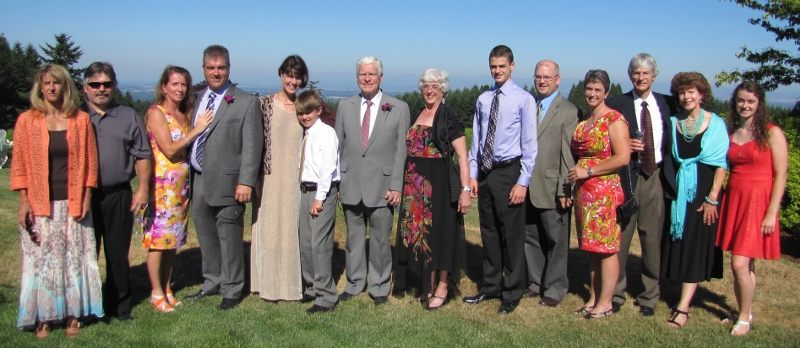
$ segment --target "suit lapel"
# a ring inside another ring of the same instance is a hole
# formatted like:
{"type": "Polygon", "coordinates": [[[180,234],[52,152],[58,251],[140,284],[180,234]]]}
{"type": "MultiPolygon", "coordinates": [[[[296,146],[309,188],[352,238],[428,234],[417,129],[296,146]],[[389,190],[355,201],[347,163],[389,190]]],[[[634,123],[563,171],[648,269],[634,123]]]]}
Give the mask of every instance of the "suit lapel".
{"type": "Polygon", "coordinates": [[[375,118],[371,120],[374,124],[373,128],[368,141],[367,148],[368,149],[374,141],[380,131],[384,125],[390,111],[388,110],[383,110],[382,105],[384,105],[386,99],[385,96],[382,96],[381,100],[377,106],[378,108],[375,118]]]}
{"type": "Polygon", "coordinates": [[[545,115],[543,122],[539,124],[539,126],[537,129],[537,139],[542,135],[543,131],[549,124],[553,119],[558,110],[560,103],[563,98],[559,93],[551,103],[545,115]]]}

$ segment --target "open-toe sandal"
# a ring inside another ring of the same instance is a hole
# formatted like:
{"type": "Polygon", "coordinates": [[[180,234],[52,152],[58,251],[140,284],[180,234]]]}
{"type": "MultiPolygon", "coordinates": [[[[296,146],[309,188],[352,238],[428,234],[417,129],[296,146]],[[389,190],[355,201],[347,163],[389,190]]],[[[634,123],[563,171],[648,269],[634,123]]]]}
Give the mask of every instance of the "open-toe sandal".
{"type": "Polygon", "coordinates": [[[590,313],[591,310],[594,309],[594,306],[584,306],[577,310],[573,311],[573,314],[578,315],[584,316],[590,313]]]}
{"type": "Polygon", "coordinates": [[[614,312],[613,308],[604,312],[598,313],[592,313],[590,312],[583,316],[582,320],[588,320],[605,318],[614,314],[614,312]]]}
{"type": "MultiPolygon", "coordinates": [[[[738,319],[730,332],[731,336],[744,336],[748,334],[752,328],[751,323],[750,321],[745,321],[738,319]],[[738,329],[746,327],[746,331],[742,333],[740,333],[738,329]]],[[[752,318],[752,315],[749,317],[752,318]]]]}
{"type": "Polygon", "coordinates": [[[169,291],[166,291],[166,296],[167,300],[171,306],[176,307],[182,305],[182,302],[175,298],[172,291],[171,290],[167,290],[169,291]]]}
{"type": "Polygon", "coordinates": [[[35,337],[38,339],[44,339],[50,336],[51,330],[50,325],[46,322],[39,322],[35,330],[35,337]]]}
{"type": "Polygon", "coordinates": [[[433,290],[428,293],[422,295],[417,298],[418,303],[419,302],[423,302],[427,301],[431,298],[434,297],[434,292],[433,290]]]}
{"type": "Polygon", "coordinates": [[[155,309],[161,312],[173,312],[174,308],[170,304],[167,299],[167,296],[164,296],[158,299],[154,298],[156,297],[151,296],[150,301],[153,305],[155,309]]]}
{"type": "Polygon", "coordinates": [[[81,323],[75,318],[68,318],[65,331],[66,337],[70,338],[78,336],[80,333],[81,327],[81,323]]]}
{"type": "Polygon", "coordinates": [[[676,328],[681,328],[685,326],[686,322],[688,322],[688,319],[689,315],[688,311],[681,311],[676,308],[672,310],[673,313],[670,319],[669,319],[665,322],[668,326],[676,328]],[[677,322],[676,320],[679,315],[685,315],[686,317],[686,321],[682,324],[677,322]]]}
{"type": "Polygon", "coordinates": [[[444,297],[438,296],[433,295],[428,303],[425,307],[426,310],[436,310],[440,308],[445,306],[449,301],[449,298],[446,294],[444,297]],[[439,305],[434,307],[430,304],[437,299],[443,301],[439,305]]]}

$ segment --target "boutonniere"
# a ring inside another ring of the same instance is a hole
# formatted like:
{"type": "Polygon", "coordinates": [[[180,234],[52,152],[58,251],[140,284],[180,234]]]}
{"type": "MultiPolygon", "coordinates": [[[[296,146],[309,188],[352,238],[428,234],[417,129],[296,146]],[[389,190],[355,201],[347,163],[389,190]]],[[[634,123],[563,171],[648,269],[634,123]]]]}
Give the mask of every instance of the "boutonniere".
{"type": "Polygon", "coordinates": [[[386,103],[382,105],[381,108],[383,111],[391,111],[391,110],[394,106],[395,105],[388,103],[386,103]]]}
{"type": "Polygon", "coordinates": [[[229,104],[233,103],[235,101],[235,97],[234,96],[226,95],[225,97],[224,95],[224,100],[229,104]]]}

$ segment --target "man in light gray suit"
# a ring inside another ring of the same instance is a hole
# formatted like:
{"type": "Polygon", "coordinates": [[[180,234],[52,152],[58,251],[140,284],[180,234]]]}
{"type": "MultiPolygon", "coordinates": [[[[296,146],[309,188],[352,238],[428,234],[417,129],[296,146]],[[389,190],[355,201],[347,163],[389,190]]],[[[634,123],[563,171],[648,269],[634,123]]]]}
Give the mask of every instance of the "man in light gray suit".
{"type": "Polygon", "coordinates": [[[341,180],[339,192],[347,225],[346,260],[347,285],[345,291],[339,295],[339,301],[345,301],[364,291],[369,273],[369,292],[376,306],[387,303],[391,285],[392,254],[390,248],[390,235],[392,227],[394,209],[401,201],[404,163],[406,158],[406,148],[405,141],[410,121],[408,105],[404,102],[382,93],[380,86],[383,75],[382,62],[373,56],[366,56],[357,61],[357,81],[362,94],[340,101],[334,126],[339,139],[341,180]],[[365,250],[367,223],[369,227],[369,258],[365,250]]]}
{"type": "Polygon", "coordinates": [[[569,244],[571,196],[571,186],[567,177],[569,168],[574,167],[575,163],[570,146],[581,112],[569,101],[561,96],[558,91],[560,81],[559,66],[551,60],[543,60],[536,65],[534,84],[537,91],[537,139],[539,146],[534,169],[529,187],[529,199],[526,205],[526,225],[525,252],[529,285],[522,297],[533,297],[544,296],[537,304],[549,307],[556,307],[568,290],[567,265],[569,244]]]}
{"type": "Polygon", "coordinates": [[[230,59],[228,51],[224,46],[212,45],[205,49],[203,56],[203,69],[208,88],[195,93],[197,115],[202,114],[206,109],[214,110],[213,122],[195,141],[191,149],[190,160],[193,169],[192,196],[192,210],[202,255],[202,269],[204,282],[199,292],[189,296],[185,299],[198,299],[221,293],[223,299],[219,309],[226,310],[235,307],[239,302],[244,285],[243,233],[245,204],[251,200],[252,189],[255,185],[263,146],[263,128],[259,103],[257,98],[231,84],[229,80],[230,59]]]}

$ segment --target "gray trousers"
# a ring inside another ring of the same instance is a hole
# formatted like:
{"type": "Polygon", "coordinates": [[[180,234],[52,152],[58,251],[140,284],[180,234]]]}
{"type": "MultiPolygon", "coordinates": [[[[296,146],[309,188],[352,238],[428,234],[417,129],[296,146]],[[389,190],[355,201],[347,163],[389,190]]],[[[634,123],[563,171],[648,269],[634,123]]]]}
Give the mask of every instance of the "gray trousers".
{"type": "Polygon", "coordinates": [[[639,206],[638,212],[632,216],[627,225],[623,227],[621,247],[618,253],[620,265],[620,277],[614,292],[613,302],[623,305],[626,300],[625,291],[627,286],[626,269],[626,264],[634,232],[638,231],[641,248],[642,268],[640,273],[645,290],[637,296],[638,305],[655,308],[660,296],[659,283],[661,240],[664,227],[665,211],[665,201],[662,184],[659,177],[661,169],[659,167],[650,177],[646,178],[642,175],[634,175],[634,180],[638,179],[634,192],[634,196],[639,206]]]}
{"type": "Polygon", "coordinates": [[[347,282],[345,291],[351,294],[358,294],[364,291],[367,281],[367,274],[369,274],[369,292],[373,297],[388,296],[391,286],[392,257],[390,242],[394,209],[387,206],[379,207],[367,207],[361,202],[357,205],[343,205],[344,214],[347,228],[346,255],[346,268],[347,282]],[[367,255],[366,245],[367,221],[369,225],[369,255],[367,255]]]}
{"type": "Polygon", "coordinates": [[[212,293],[219,291],[223,298],[230,299],[239,299],[243,290],[245,277],[243,242],[243,233],[245,204],[239,204],[228,206],[209,206],[205,199],[201,174],[195,172],[193,180],[192,211],[202,256],[202,270],[204,281],[201,290],[212,293]]]}
{"type": "Polygon", "coordinates": [[[338,300],[336,285],[333,281],[332,272],[332,260],[334,241],[334,231],[336,207],[336,195],[338,190],[336,185],[332,185],[326,199],[323,204],[323,209],[316,218],[309,213],[311,207],[315,199],[316,191],[310,191],[302,194],[299,215],[299,242],[302,274],[304,284],[307,288],[305,294],[307,296],[316,297],[315,304],[323,307],[330,308],[334,307],[338,300]]]}
{"type": "Polygon", "coordinates": [[[528,200],[526,206],[526,222],[525,253],[528,279],[530,283],[529,288],[546,297],[561,300],[568,291],[569,283],[567,275],[571,209],[537,209],[528,200]]]}

